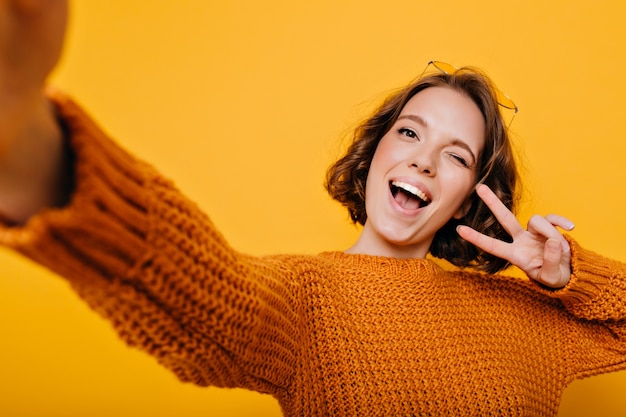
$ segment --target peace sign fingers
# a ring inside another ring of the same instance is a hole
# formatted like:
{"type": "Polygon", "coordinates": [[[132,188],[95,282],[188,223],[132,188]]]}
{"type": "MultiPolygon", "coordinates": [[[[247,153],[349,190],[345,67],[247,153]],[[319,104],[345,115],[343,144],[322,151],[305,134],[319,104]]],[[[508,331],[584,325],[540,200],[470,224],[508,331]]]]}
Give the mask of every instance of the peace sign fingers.
{"type": "Polygon", "coordinates": [[[566,285],[571,275],[569,243],[557,229],[557,227],[572,231],[574,224],[564,217],[556,215],[548,215],[544,217],[536,215],[529,220],[527,229],[523,228],[513,214],[486,185],[479,185],[476,190],[477,194],[489,208],[502,226],[513,239],[511,243],[487,236],[467,226],[459,226],[457,230],[461,237],[484,251],[506,260],[522,269],[529,277],[551,287],[560,287],[566,285]]]}

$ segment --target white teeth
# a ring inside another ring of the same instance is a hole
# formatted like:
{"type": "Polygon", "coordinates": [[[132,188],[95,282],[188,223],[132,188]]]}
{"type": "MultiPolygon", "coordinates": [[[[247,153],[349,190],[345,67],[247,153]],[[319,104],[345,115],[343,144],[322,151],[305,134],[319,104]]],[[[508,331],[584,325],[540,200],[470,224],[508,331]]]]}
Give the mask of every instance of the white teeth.
{"type": "Polygon", "coordinates": [[[416,196],[427,203],[429,200],[427,196],[420,190],[418,188],[406,183],[398,181],[392,181],[392,185],[396,187],[401,188],[409,193],[410,193],[416,196]]]}

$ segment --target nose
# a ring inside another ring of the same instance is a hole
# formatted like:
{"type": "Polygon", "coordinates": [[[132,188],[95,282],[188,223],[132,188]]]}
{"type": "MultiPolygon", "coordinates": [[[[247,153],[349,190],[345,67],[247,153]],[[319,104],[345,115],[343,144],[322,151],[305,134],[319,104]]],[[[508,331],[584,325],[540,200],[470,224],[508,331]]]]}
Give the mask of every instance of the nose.
{"type": "Polygon", "coordinates": [[[435,175],[436,171],[436,166],[434,156],[430,150],[429,151],[425,145],[415,152],[409,160],[409,166],[412,168],[416,168],[420,173],[431,176],[435,175]]]}

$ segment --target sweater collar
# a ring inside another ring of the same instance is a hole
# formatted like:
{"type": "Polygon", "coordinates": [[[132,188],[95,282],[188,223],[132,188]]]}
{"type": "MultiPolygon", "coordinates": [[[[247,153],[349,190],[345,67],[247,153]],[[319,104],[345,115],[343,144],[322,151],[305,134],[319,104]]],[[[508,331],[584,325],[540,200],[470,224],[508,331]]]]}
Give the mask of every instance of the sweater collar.
{"type": "Polygon", "coordinates": [[[393,276],[413,276],[425,274],[436,275],[444,271],[442,267],[429,258],[416,258],[404,259],[379,256],[356,254],[349,254],[339,251],[333,251],[331,252],[323,252],[319,256],[329,259],[345,268],[352,268],[364,271],[369,271],[385,275],[389,274],[393,276]]]}

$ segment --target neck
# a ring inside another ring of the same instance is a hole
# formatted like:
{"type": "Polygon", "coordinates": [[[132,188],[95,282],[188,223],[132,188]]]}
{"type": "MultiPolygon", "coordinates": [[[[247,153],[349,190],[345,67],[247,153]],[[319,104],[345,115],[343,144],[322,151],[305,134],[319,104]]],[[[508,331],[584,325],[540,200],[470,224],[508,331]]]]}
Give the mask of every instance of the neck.
{"type": "Polygon", "coordinates": [[[412,258],[417,259],[425,258],[429,251],[431,242],[422,242],[415,244],[409,244],[405,245],[387,241],[371,231],[366,225],[363,229],[359,237],[353,246],[344,251],[346,254],[356,254],[387,257],[391,258],[406,259],[412,258]]]}

